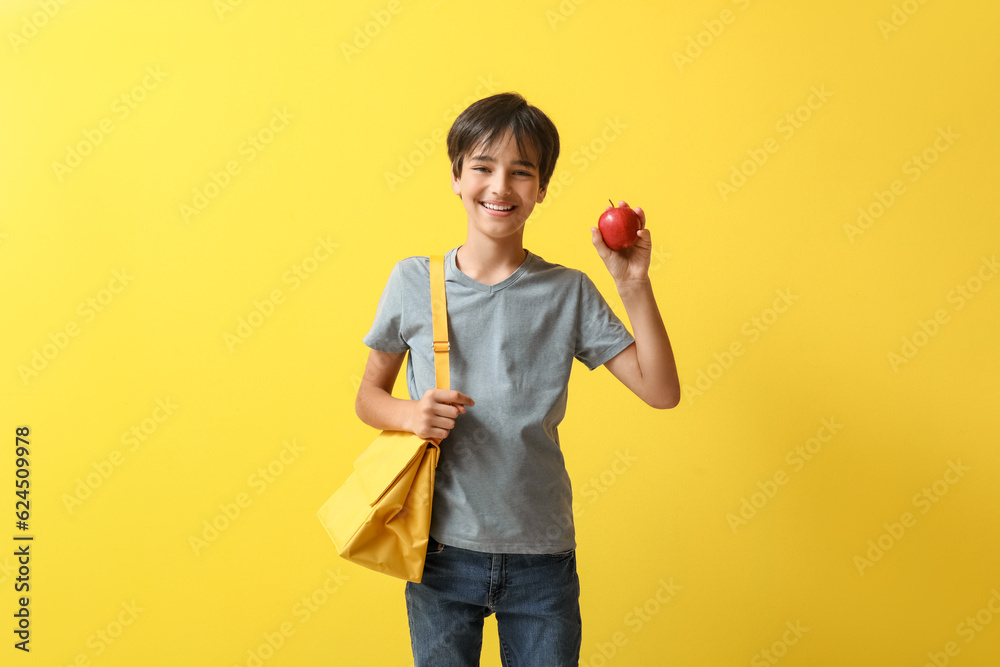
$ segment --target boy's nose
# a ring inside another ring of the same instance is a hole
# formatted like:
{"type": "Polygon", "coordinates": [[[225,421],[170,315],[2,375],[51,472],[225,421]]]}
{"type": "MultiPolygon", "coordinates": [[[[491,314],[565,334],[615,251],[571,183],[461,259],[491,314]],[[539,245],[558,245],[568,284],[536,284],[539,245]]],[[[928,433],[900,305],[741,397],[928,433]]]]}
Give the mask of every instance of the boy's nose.
{"type": "Polygon", "coordinates": [[[509,193],[511,188],[510,187],[509,180],[504,175],[499,175],[493,179],[492,186],[492,191],[499,195],[505,195],[509,193]]]}

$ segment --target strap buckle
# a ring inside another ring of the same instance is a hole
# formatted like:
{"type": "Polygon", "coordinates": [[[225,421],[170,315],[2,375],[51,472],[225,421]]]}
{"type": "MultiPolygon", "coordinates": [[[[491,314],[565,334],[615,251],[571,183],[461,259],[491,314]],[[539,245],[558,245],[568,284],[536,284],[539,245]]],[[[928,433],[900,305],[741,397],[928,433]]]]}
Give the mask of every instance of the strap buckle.
{"type": "Polygon", "coordinates": [[[433,348],[435,353],[444,352],[450,352],[450,344],[447,340],[445,341],[433,341],[433,348]]]}

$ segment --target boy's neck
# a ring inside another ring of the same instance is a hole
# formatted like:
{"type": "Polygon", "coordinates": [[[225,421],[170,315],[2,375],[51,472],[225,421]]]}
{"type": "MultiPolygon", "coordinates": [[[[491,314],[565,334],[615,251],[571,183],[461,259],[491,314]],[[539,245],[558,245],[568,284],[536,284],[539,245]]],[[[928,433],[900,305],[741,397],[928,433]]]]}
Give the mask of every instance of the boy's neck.
{"type": "Polygon", "coordinates": [[[523,237],[519,235],[503,240],[490,239],[469,235],[466,241],[456,252],[456,264],[461,272],[476,281],[488,285],[493,285],[503,281],[517,270],[527,257],[527,253],[522,244],[523,237]]]}

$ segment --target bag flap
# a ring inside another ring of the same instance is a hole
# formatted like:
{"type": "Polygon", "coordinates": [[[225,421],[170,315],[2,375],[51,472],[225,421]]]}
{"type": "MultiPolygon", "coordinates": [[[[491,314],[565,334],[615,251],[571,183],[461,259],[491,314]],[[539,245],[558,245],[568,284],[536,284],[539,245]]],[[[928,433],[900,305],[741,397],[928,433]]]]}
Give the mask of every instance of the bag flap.
{"type": "Polygon", "coordinates": [[[366,498],[373,507],[399,477],[412,465],[418,466],[426,447],[439,447],[436,443],[421,438],[412,433],[401,431],[383,431],[354,462],[355,473],[364,489],[366,498]]]}

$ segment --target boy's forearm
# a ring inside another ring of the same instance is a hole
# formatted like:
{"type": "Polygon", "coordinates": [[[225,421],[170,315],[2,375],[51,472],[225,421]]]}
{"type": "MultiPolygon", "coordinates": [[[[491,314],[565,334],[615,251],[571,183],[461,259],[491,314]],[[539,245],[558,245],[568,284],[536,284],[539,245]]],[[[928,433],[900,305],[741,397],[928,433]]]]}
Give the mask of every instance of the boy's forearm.
{"type": "Polygon", "coordinates": [[[405,399],[397,399],[383,389],[370,383],[362,382],[356,400],[356,413],[363,422],[377,429],[382,430],[410,431],[411,407],[412,401],[405,399]]]}
{"type": "Polygon", "coordinates": [[[670,342],[652,290],[651,281],[646,280],[627,281],[616,285],[632,327],[635,340],[637,361],[642,378],[644,393],[656,403],[666,407],[673,407],[679,402],[680,390],[676,365],[670,342]]]}

